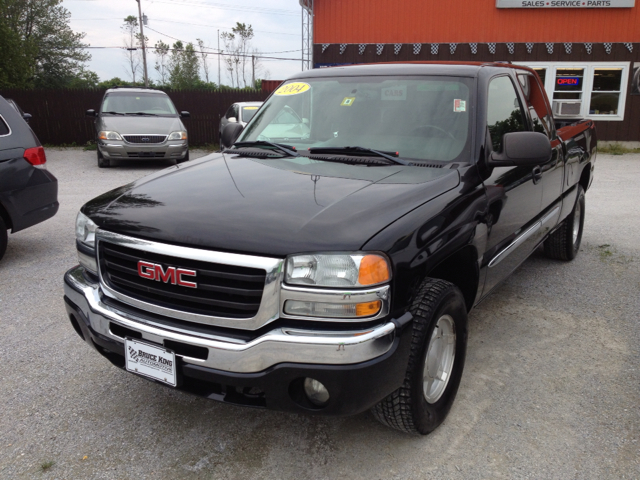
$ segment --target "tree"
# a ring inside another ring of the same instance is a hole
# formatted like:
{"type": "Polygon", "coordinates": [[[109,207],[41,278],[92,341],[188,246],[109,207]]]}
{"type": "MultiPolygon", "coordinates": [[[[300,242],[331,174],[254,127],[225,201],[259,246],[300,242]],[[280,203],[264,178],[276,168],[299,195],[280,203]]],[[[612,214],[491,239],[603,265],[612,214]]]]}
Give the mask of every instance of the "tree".
{"type": "Polygon", "coordinates": [[[88,45],[82,43],[85,33],[76,33],[69,27],[70,13],[60,5],[61,0],[0,0],[0,68],[0,84],[7,86],[24,87],[43,87],[52,88],[67,87],[78,78],[91,81],[96,79],[85,70],[85,64],[92,57],[84,50],[88,45]]]}
{"type": "Polygon", "coordinates": [[[197,41],[199,52],[200,57],[205,78],[205,82],[208,83],[210,82],[209,77],[209,69],[208,65],[207,60],[209,53],[205,52],[206,48],[204,44],[204,41],[198,38],[197,41]]]}
{"type": "Polygon", "coordinates": [[[224,56],[225,68],[229,75],[232,87],[238,87],[236,88],[251,86],[253,89],[255,82],[255,76],[259,74],[268,75],[260,63],[258,50],[252,47],[251,42],[254,36],[254,32],[251,25],[237,22],[230,32],[223,32],[221,36],[224,46],[224,56]]]}
{"type": "Polygon", "coordinates": [[[134,84],[136,83],[136,76],[140,69],[142,61],[141,56],[137,50],[141,47],[138,18],[132,15],[128,15],[124,20],[124,24],[120,27],[125,35],[125,37],[123,41],[125,50],[124,54],[127,59],[128,65],[126,69],[134,84]]]}
{"type": "Polygon", "coordinates": [[[172,89],[190,89],[197,88],[201,82],[199,75],[199,61],[193,44],[189,42],[186,46],[180,41],[173,43],[173,50],[169,62],[169,77],[172,89]]]}
{"type": "Polygon", "coordinates": [[[169,57],[170,46],[161,40],[156,43],[154,48],[155,50],[156,58],[155,69],[160,76],[160,83],[163,87],[167,84],[169,77],[169,69],[168,65],[169,57]]]}

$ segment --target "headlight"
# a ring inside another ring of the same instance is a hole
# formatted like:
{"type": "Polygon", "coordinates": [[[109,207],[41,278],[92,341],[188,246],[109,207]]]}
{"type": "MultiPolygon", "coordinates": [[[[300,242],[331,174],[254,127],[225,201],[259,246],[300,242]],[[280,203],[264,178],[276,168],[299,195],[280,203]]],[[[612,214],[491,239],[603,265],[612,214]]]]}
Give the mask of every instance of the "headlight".
{"type": "Polygon", "coordinates": [[[381,284],[389,281],[391,277],[389,264],[386,258],[378,254],[354,253],[352,254],[319,254],[290,256],[287,260],[286,265],[285,282],[294,285],[332,287],[355,287],[381,284]]]}
{"type": "Polygon", "coordinates": [[[187,140],[187,132],[185,131],[175,131],[177,132],[173,132],[169,135],[168,140],[187,140]]]}
{"type": "Polygon", "coordinates": [[[86,216],[80,212],[79,212],[76,219],[76,238],[82,243],[91,248],[95,248],[95,232],[97,228],[96,224],[86,216]]]}
{"type": "Polygon", "coordinates": [[[114,131],[100,131],[98,135],[99,139],[104,140],[123,140],[119,133],[118,133],[114,131]]]}

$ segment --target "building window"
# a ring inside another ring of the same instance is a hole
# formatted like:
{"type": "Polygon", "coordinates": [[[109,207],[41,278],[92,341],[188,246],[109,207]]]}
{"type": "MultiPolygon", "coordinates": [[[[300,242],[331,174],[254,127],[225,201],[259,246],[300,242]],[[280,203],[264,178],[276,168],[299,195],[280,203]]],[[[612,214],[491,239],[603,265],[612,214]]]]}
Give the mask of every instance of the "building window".
{"type": "Polygon", "coordinates": [[[598,120],[620,121],[624,119],[624,114],[629,67],[628,63],[595,62],[585,63],[576,63],[530,63],[524,64],[535,70],[541,79],[551,103],[554,115],[557,119],[576,117],[592,118],[598,120]]]}

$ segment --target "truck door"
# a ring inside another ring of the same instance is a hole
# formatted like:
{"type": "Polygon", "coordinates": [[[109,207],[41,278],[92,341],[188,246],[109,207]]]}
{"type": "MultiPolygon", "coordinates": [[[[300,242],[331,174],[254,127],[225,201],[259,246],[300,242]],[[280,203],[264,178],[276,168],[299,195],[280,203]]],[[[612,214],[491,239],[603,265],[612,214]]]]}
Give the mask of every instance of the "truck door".
{"type": "MultiPolygon", "coordinates": [[[[536,172],[535,167],[519,166],[517,167],[495,167],[485,184],[489,206],[487,221],[488,232],[487,239],[487,247],[482,264],[486,272],[485,284],[483,294],[487,293],[514,270],[530,253],[539,239],[539,224],[535,221],[541,210],[543,186],[534,175],[536,172]]],[[[487,107],[487,131],[486,148],[501,152],[504,133],[529,130],[521,103],[514,84],[510,76],[505,75],[492,78],[488,84],[487,107]]]]}
{"type": "Polygon", "coordinates": [[[544,134],[549,137],[552,149],[552,154],[548,162],[540,166],[540,172],[542,187],[542,200],[543,222],[540,233],[545,234],[556,225],[560,213],[565,167],[565,158],[563,154],[562,141],[557,135],[552,115],[546,97],[537,78],[530,74],[524,74],[518,73],[518,79],[521,86],[529,115],[530,129],[544,134]]]}

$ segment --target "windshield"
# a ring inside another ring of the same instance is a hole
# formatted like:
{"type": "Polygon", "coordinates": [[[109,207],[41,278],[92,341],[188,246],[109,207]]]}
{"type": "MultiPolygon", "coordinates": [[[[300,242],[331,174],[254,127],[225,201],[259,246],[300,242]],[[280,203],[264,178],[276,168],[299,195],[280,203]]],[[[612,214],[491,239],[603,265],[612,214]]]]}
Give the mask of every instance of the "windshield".
{"type": "Polygon", "coordinates": [[[453,161],[464,156],[467,162],[470,148],[470,121],[472,77],[346,77],[311,79],[288,82],[275,91],[239,138],[237,142],[266,141],[289,144],[303,151],[311,147],[336,147],[357,146],[381,151],[398,152],[400,157],[421,160],[453,161]]]}
{"type": "Polygon", "coordinates": [[[134,92],[117,92],[108,94],[104,100],[101,111],[104,112],[114,112],[123,114],[132,113],[143,113],[153,115],[177,115],[177,112],[172,102],[168,96],[161,94],[134,92]]]}
{"type": "Polygon", "coordinates": [[[253,117],[260,107],[258,106],[244,106],[246,107],[242,107],[242,117],[241,117],[243,122],[248,123],[253,117]]]}

